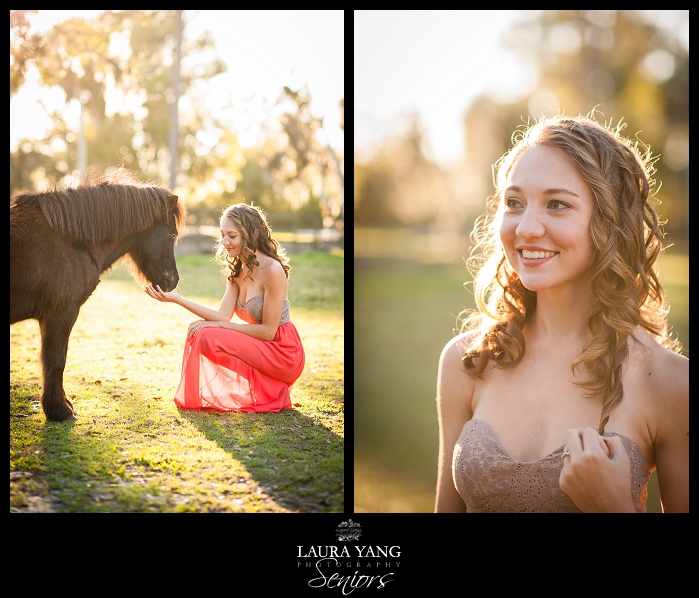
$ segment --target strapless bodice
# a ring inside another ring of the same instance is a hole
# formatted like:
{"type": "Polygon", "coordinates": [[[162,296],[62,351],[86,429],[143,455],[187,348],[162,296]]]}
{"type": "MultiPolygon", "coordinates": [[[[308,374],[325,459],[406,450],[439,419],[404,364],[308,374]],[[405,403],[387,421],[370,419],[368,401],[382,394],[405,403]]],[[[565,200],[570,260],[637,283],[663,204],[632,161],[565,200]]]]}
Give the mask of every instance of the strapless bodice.
{"type": "MultiPolygon", "coordinates": [[[[558,480],[563,466],[562,460],[563,446],[538,460],[525,462],[513,458],[502,445],[492,428],[484,420],[472,419],[465,424],[454,448],[452,463],[452,470],[454,483],[469,512],[581,512],[571,499],[560,489],[558,480]]],[[[619,436],[630,458],[631,465],[632,499],[637,512],[646,512],[647,486],[650,475],[645,457],[635,442],[625,436],[611,432],[604,436],[619,436]]]]}
{"type": "MultiPolygon", "coordinates": [[[[248,299],[243,307],[238,300],[235,314],[244,321],[251,324],[258,324],[262,322],[262,317],[264,301],[264,295],[257,295],[248,299]]],[[[285,299],[282,306],[282,311],[280,319],[279,326],[290,321],[290,314],[289,310],[290,306],[288,299],[285,299]]]]}

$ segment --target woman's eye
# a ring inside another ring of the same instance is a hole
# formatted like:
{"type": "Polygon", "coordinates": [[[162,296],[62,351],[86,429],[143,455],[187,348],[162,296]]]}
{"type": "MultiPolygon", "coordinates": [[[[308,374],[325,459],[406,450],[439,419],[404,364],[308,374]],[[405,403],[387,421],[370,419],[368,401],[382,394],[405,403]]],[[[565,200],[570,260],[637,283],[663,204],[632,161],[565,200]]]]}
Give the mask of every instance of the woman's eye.
{"type": "Polygon", "coordinates": [[[517,207],[519,201],[514,198],[506,198],[504,204],[505,202],[505,207],[509,208],[513,208],[517,207]]]}
{"type": "Polygon", "coordinates": [[[549,203],[549,207],[554,210],[560,210],[566,208],[567,206],[568,205],[563,202],[558,200],[551,200],[549,203]]]}

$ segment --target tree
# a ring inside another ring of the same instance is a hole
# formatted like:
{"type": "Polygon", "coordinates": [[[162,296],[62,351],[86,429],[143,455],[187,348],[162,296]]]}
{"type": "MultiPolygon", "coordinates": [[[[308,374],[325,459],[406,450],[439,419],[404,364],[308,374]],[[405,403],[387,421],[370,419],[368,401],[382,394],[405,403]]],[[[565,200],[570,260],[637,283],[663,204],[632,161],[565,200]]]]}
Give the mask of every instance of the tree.
{"type": "Polygon", "coordinates": [[[11,34],[10,57],[10,97],[12,97],[24,83],[26,70],[28,66],[34,59],[38,59],[43,53],[44,47],[42,37],[38,34],[29,35],[29,28],[30,24],[27,15],[38,11],[34,10],[15,10],[10,12],[10,30],[11,34]]]}
{"type": "MultiPolygon", "coordinates": [[[[171,117],[169,108],[174,100],[172,64],[176,46],[176,11],[125,11],[105,11],[97,20],[70,19],[48,30],[42,42],[43,47],[51,47],[51,53],[33,53],[31,62],[37,67],[43,85],[60,87],[66,94],[66,103],[83,97],[89,116],[86,130],[90,167],[103,169],[123,162],[146,178],[166,181],[170,170],[169,129],[171,117]],[[106,106],[107,89],[123,99],[121,105],[106,106]],[[136,110],[125,107],[126,100],[141,104],[136,110]]],[[[30,154],[47,154],[46,147],[64,149],[52,155],[65,163],[65,169],[49,169],[59,179],[73,172],[77,161],[76,138],[59,114],[52,114],[56,127],[45,140],[27,141],[11,160],[17,169],[11,176],[14,185],[23,180],[22,187],[43,173],[28,168],[33,165],[23,159],[30,154]]],[[[215,129],[219,126],[203,109],[203,102],[194,101],[192,110],[186,115],[182,124],[181,139],[194,139],[183,145],[180,165],[205,173],[208,152],[202,151],[195,135],[204,128],[215,129]]],[[[182,88],[186,94],[195,81],[206,80],[225,70],[225,65],[218,59],[197,59],[204,51],[213,48],[212,40],[205,34],[196,40],[183,41],[182,52],[192,57],[190,70],[182,72],[182,88]]]]}
{"type": "MultiPolygon", "coordinates": [[[[340,215],[340,219],[344,222],[344,172],[343,161],[338,156],[328,141],[326,144],[326,148],[335,166],[340,184],[340,200],[341,204],[340,215]]],[[[344,132],[344,101],[343,99],[339,101],[340,117],[340,129],[344,132]]],[[[321,129],[325,130],[323,121],[325,120],[321,118],[319,122],[321,129]]],[[[326,134],[326,140],[328,139],[326,134]]]]}
{"type": "Polygon", "coordinates": [[[288,203],[293,211],[301,210],[307,203],[318,206],[321,226],[332,227],[342,215],[344,179],[342,173],[341,161],[329,143],[324,144],[320,142],[317,135],[323,125],[322,120],[312,114],[311,108],[312,97],[307,87],[296,90],[284,86],[276,105],[283,109],[278,119],[279,131],[275,131],[268,127],[262,148],[268,180],[272,187],[275,197],[288,203]]]}
{"type": "MultiPolygon", "coordinates": [[[[196,40],[178,36],[179,11],[106,11],[93,20],[73,19],[61,23],[30,44],[24,14],[15,16],[17,48],[11,47],[11,76],[14,55],[25,58],[16,60],[17,82],[30,66],[37,68],[43,85],[58,87],[64,91],[67,104],[83,99],[86,112],[85,134],[90,168],[103,169],[123,164],[145,179],[166,182],[177,169],[176,189],[194,217],[209,219],[216,210],[235,201],[253,201],[270,212],[289,214],[300,210],[306,226],[321,226],[342,216],[344,178],[342,151],[318,140],[322,122],[310,113],[311,94],[306,90],[281,89],[278,103],[258,147],[243,150],[234,131],[205,109],[206,82],[227,68],[215,53],[215,43],[206,31],[196,40]],[[175,116],[178,89],[188,100],[175,116]],[[181,70],[176,67],[179,47],[182,55],[181,70]],[[52,52],[44,54],[36,49],[50,47],[52,52]],[[180,85],[175,79],[180,72],[180,85]]],[[[78,162],[78,135],[58,112],[50,115],[55,125],[43,139],[26,139],[11,156],[10,193],[28,187],[37,187],[49,181],[72,182],[78,162]]]]}
{"type": "Polygon", "coordinates": [[[182,46],[182,10],[176,10],[176,42],[175,55],[173,67],[173,96],[170,115],[170,132],[169,141],[170,159],[169,188],[174,189],[176,185],[176,179],[178,168],[179,150],[178,108],[180,93],[180,65],[182,46]]]}
{"type": "Polygon", "coordinates": [[[413,114],[407,131],[384,144],[377,156],[370,164],[355,167],[355,184],[358,194],[355,198],[354,215],[355,222],[360,225],[377,226],[407,226],[425,229],[434,226],[453,230],[464,225],[463,219],[460,215],[448,175],[441,168],[426,157],[423,150],[424,138],[417,113],[413,114]]]}

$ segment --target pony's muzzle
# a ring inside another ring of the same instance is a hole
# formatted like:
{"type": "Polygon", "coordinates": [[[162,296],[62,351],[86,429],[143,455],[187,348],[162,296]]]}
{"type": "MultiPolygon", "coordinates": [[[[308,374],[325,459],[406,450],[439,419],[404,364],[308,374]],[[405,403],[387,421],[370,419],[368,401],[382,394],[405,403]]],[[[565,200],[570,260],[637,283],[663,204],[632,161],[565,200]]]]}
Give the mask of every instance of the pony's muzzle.
{"type": "Polygon", "coordinates": [[[164,272],[160,280],[156,283],[163,291],[168,292],[172,291],[176,288],[179,281],[179,275],[176,268],[173,270],[164,272]]]}

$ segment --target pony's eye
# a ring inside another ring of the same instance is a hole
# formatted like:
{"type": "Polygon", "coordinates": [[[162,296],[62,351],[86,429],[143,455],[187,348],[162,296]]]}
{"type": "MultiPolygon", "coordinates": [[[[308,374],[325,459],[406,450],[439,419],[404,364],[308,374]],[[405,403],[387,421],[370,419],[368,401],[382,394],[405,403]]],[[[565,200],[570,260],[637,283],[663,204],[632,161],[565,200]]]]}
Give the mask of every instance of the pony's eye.
{"type": "Polygon", "coordinates": [[[173,233],[171,236],[174,241],[177,237],[177,233],[173,233]]]}

